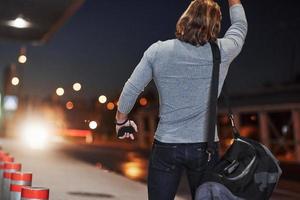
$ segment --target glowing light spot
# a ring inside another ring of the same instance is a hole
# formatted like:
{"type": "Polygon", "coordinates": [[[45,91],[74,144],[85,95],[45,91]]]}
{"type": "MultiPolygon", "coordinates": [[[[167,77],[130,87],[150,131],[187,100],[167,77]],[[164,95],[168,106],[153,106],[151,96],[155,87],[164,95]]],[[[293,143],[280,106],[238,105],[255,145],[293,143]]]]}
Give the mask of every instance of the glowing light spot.
{"type": "Polygon", "coordinates": [[[11,81],[12,85],[17,86],[19,83],[19,78],[17,77],[13,77],[11,81]]]}
{"type": "Polygon", "coordinates": [[[110,101],[107,105],[107,109],[110,110],[114,110],[115,106],[115,104],[111,102],[110,101]]]}
{"type": "Polygon", "coordinates": [[[144,172],[143,172],[141,163],[135,162],[129,162],[127,163],[126,163],[122,166],[123,170],[123,171],[125,175],[126,176],[132,179],[137,179],[141,178],[144,174],[144,172]]]}
{"type": "Polygon", "coordinates": [[[64,94],[64,89],[62,88],[57,88],[56,90],[56,94],[59,96],[63,96],[64,94]]]}
{"type": "Polygon", "coordinates": [[[18,109],[19,101],[17,96],[7,95],[8,96],[4,96],[3,102],[3,106],[4,110],[9,111],[14,111],[18,109]]]}
{"type": "Polygon", "coordinates": [[[96,129],[98,125],[97,122],[93,121],[92,120],[89,124],[90,129],[94,130],[95,129],[96,129]]]}
{"type": "Polygon", "coordinates": [[[69,101],[66,103],[66,107],[68,110],[72,110],[74,107],[74,106],[73,102],[69,101]]]}
{"type": "Polygon", "coordinates": [[[7,21],[7,25],[17,28],[21,28],[20,29],[24,28],[28,28],[32,26],[32,24],[28,21],[21,17],[17,17],[16,19],[7,21]]]}
{"type": "Polygon", "coordinates": [[[80,91],[82,87],[80,83],[74,83],[73,85],[73,89],[76,91],[80,91]]]}
{"type": "Polygon", "coordinates": [[[103,95],[101,95],[98,99],[98,101],[102,104],[106,103],[107,101],[107,97],[103,95]]]}
{"type": "Polygon", "coordinates": [[[249,118],[253,121],[256,121],[257,119],[258,118],[254,115],[253,115],[249,118]]]}
{"type": "Polygon", "coordinates": [[[139,101],[140,105],[143,106],[147,106],[148,102],[149,101],[145,98],[141,98],[139,101]]]}
{"type": "Polygon", "coordinates": [[[40,121],[36,119],[28,121],[25,121],[21,128],[22,131],[21,132],[23,137],[23,141],[27,143],[31,148],[36,149],[41,149],[45,148],[45,147],[49,141],[49,136],[51,129],[51,127],[45,122],[40,121]]]}
{"type": "Polygon", "coordinates": [[[22,64],[26,63],[27,59],[28,58],[24,55],[20,55],[18,59],[18,62],[22,64]]]}

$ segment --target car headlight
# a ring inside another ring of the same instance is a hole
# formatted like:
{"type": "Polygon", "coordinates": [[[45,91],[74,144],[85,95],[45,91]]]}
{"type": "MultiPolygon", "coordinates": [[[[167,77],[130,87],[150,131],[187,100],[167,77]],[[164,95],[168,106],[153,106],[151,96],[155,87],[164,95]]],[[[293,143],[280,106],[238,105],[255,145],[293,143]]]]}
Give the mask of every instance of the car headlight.
{"type": "Polygon", "coordinates": [[[25,121],[20,131],[21,131],[23,141],[31,147],[31,148],[36,149],[43,149],[46,145],[49,138],[50,127],[46,123],[39,120],[29,120],[25,121]]]}

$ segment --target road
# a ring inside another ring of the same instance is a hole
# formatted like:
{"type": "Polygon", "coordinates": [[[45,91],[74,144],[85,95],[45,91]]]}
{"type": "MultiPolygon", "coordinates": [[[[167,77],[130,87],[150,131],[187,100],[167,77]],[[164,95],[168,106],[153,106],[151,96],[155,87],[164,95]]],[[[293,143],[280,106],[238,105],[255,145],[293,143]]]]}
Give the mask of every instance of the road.
{"type": "MultiPolygon", "coordinates": [[[[147,176],[148,158],[150,154],[148,151],[141,151],[134,149],[114,148],[116,147],[102,146],[81,144],[77,144],[76,149],[71,145],[67,146],[63,146],[61,150],[69,155],[78,159],[89,163],[93,165],[97,165],[108,170],[116,172],[131,179],[146,183],[147,176]]],[[[273,195],[272,200],[278,200],[276,199],[287,200],[300,200],[300,181],[290,180],[286,180],[282,179],[273,195]]],[[[189,195],[188,182],[184,174],[178,190],[178,195],[188,200],[190,199],[189,195]]]]}
{"type": "MultiPolygon", "coordinates": [[[[33,150],[15,141],[9,140],[0,140],[2,147],[16,157],[17,161],[24,165],[24,170],[34,172],[34,186],[45,186],[50,188],[51,199],[56,200],[84,200],[103,199],[140,200],[147,199],[147,191],[145,182],[147,175],[147,169],[149,152],[145,151],[138,151],[134,149],[124,148],[120,146],[114,147],[109,146],[89,145],[73,143],[64,141],[49,143],[47,149],[37,150],[33,150]]],[[[300,199],[300,182],[281,180],[279,186],[273,195],[272,200],[293,200],[300,199]]],[[[177,200],[190,200],[186,179],[184,176],[179,187],[177,200]]]]}
{"type": "MultiPolygon", "coordinates": [[[[33,172],[33,186],[38,187],[45,187],[50,189],[50,200],[105,200],[109,199],[114,200],[140,200],[147,199],[147,188],[145,184],[131,180],[114,172],[102,169],[97,165],[91,164],[75,157],[71,156],[67,153],[67,149],[79,149],[82,151],[87,147],[81,147],[75,144],[71,144],[60,140],[56,140],[52,142],[48,140],[42,148],[38,145],[39,149],[32,149],[22,141],[18,141],[0,138],[0,145],[3,150],[15,157],[15,162],[21,163],[23,172],[33,172]]],[[[184,200],[183,198],[177,197],[176,200],[184,200]]]]}

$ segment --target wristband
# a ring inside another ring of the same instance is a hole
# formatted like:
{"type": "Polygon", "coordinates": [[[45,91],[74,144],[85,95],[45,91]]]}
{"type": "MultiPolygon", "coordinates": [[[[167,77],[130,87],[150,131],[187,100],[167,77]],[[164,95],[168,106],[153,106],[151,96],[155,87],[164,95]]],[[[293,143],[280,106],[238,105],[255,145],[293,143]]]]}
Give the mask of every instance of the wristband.
{"type": "Polygon", "coordinates": [[[121,126],[125,124],[130,120],[128,119],[127,118],[124,122],[120,123],[117,122],[117,120],[115,120],[115,124],[119,126],[121,126]]]}

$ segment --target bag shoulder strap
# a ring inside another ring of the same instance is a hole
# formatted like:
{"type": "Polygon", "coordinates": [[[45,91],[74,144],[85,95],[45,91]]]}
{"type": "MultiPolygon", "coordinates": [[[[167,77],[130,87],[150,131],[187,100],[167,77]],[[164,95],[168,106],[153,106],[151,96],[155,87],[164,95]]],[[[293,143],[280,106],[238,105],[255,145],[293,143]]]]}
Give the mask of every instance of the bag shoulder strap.
{"type": "MultiPolygon", "coordinates": [[[[208,111],[208,115],[207,132],[208,152],[212,152],[215,138],[215,127],[217,120],[217,109],[218,95],[219,79],[219,75],[221,60],[221,55],[220,50],[217,43],[213,42],[210,42],[213,58],[213,66],[211,84],[210,92],[209,97],[210,98],[208,111]]],[[[223,94],[225,98],[225,102],[228,109],[228,117],[231,123],[231,125],[233,132],[232,131],[233,138],[237,138],[240,137],[239,131],[238,130],[235,125],[233,114],[229,101],[229,97],[227,93],[227,89],[225,83],[224,84],[224,90],[223,94]]]]}
{"type": "Polygon", "coordinates": [[[207,141],[208,143],[207,150],[212,152],[214,143],[215,137],[215,127],[217,119],[217,103],[218,95],[219,79],[219,75],[221,59],[221,54],[218,46],[216,42],[210,42],[213,58],[213,66],[211,84],[209,96],[210,101],[209,99],[208,115],[207,132],[207,141]]]}

